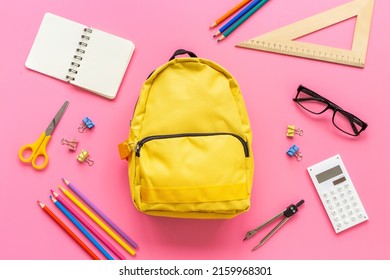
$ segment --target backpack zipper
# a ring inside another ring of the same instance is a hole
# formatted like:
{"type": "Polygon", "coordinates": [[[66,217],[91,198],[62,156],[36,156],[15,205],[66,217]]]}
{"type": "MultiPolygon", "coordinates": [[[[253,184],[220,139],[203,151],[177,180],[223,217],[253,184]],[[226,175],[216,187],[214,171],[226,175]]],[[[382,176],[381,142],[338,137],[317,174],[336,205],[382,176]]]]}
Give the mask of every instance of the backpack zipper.
{"type": "Polygon", "coordinates": [[[230,135],[238,139],[241,143],[244,149],[244,151],[245,157],[249,157],[249,152],[248,143],[240,136],[236,134],[232,133],[226,133],[223,132],[219,133],[185,133],[177,134],[159,135],[149,136],[142,139],[138,142],[135,148],[135,152],[137,157],[140,157],[140,151],[142,147],[145,143],[153,140],[164,139],[172,138],[187,137],[194,137],[211,136],[226,135],[230,135]]]}

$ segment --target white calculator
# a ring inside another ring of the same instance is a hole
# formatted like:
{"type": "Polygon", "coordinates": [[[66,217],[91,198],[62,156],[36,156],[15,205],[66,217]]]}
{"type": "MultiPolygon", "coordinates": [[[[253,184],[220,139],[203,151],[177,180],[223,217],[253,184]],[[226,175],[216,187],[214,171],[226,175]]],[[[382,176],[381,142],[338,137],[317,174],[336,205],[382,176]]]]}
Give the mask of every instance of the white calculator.
{"type": "Polygon", "coordinates": [[[343,231],[364,221],[368,220],[368,216],[365,210],[349,175],[342,161],[341,156],[338,154],[332,157],[307,168],[311,178],[332,224],[336,233],[343,231]]]}

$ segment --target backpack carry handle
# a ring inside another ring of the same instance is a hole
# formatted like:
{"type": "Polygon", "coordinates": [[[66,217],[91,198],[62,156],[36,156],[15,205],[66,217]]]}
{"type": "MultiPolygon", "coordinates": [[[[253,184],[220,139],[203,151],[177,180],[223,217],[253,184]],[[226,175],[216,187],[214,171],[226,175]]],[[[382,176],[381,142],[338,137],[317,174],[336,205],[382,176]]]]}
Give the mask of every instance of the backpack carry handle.
{"type": "Polygon", "coordinates": [[[174,59],[175,57],[176,59],[176,56],[180,55],[187,54],[191,57],[195,57],[195,58],[197,57],[193,52],[185,50],[186,49],[178,49],[178,51],[177,49],[169,60],[170,61],[174,59]]]}

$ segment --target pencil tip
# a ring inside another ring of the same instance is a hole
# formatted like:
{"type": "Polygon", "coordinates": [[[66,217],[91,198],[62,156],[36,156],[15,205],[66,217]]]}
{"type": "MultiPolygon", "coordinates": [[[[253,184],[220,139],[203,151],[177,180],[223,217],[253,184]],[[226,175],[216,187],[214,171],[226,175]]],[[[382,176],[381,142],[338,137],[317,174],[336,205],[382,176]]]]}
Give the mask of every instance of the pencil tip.
{"type": "Polygon", "coordinates": [[[65,182],[66,185],[70,184],[69,183],[69,181],[64,178],[61,179],[65,182]]]}
{"type": "Polygon", "coordinates": [[[43,208],[45,206],[42,202],[38,201],[37,201],[40,207],[43,208]]]}
{"type": "Polygon", "coordinates": [[[219,42],[225,39],[225,37],[223,34],[222,37],[221,35],[217,41],[218,42],[219,42]]]}

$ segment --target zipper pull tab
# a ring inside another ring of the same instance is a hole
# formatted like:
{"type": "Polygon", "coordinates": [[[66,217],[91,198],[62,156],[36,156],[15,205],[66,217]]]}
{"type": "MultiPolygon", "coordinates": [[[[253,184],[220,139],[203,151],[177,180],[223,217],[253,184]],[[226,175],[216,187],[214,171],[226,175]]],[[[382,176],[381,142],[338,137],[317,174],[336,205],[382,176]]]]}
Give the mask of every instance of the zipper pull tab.
{"type": "Polygon", "coordinates": [[[134,148],[135,153],[138,158],[140,155],[141,144],[138,142],[134,148]]]}

